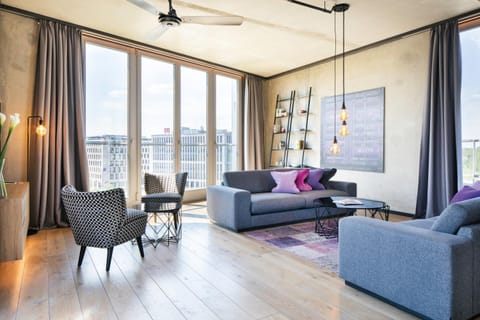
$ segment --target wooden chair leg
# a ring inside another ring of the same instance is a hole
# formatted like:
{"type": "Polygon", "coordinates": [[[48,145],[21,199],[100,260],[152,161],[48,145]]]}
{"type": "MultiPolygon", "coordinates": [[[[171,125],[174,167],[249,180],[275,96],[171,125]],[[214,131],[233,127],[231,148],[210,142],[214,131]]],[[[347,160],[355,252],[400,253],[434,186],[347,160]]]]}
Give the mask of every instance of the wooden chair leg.
{"type": "Polygon", "coordinates": [[[113,252],[114,247],[109,247],[111,248],[107,248],[107,256],[106,271],[109,271],[112,258],[113,252]]]}
{"type": "Polygon", "coordinates": [[[83,261],[84,256],[86,251],[86,246],[81,246],[78,262],[77,266],[80,267],[83,261]]]}
{"type": "Polygon", "coordinates": [[[143,258],[144,257],[144,253],[143,246],[142,238],[141,236],[136,238],[137,245],[139,249],[141,257],[143,258]]]}

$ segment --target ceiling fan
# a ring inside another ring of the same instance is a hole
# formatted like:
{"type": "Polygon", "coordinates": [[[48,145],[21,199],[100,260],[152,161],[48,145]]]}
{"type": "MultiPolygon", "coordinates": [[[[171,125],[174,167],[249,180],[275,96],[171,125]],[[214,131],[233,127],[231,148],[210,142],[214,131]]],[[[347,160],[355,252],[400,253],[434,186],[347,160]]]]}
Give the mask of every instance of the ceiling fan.
{"type": "Polygon", "coordinates": [[[149,32],[148,37],[153,40],[159,37],[167,30],[172,27],[176,27],[183,23],[199,24],[204,25],[214,25],[237,26],[243,24],[243,17],[239,16],[187,16],[179,17],[172,5],[172,0],[168,0],[169,4],[169,10],[167,14],[161,12],[156,7],[144,0],[126,0],[129,2],[153,14],[158,16],[159,26],[149,32]]]}

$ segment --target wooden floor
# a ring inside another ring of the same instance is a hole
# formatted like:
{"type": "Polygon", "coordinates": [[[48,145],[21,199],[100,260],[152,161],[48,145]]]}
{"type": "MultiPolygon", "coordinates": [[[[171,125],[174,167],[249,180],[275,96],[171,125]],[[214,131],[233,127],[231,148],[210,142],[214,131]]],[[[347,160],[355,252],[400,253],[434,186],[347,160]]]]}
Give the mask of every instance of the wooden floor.
{"type": "Polygon", "coordinates": [[[241,235],[223,229],[209,223],[205,215],[205,207],[185,206],[183,238],[179,244],[163,245],[145,247],[145,258],[141,260],[137,247],[129,243],[115,247],[110,273],[105,272],[106,249],[88,249],[82,267],[78,269],[76,265],[79,251],[68,228],[42,231],[27,238],[24,260],[0,263],[0,319],[165,319],[260,319],[264,320],[307,319],[341,319],[345,320],[368,319],[413,319],[415,318],[387,304],[346,286],[335,274],[320,269],[317,265],[241,235]]]}

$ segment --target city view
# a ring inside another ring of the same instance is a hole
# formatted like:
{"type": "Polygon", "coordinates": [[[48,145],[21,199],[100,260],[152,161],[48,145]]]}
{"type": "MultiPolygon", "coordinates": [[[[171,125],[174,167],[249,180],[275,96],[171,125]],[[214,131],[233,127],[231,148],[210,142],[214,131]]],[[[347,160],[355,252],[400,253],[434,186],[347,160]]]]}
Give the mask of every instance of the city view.
{"type": "MultiPolygon", "coordinates": [[[[90,179],[90,191],[101,190],[117,187],[128,189],[128,168],[127,135],[102,135],[87,137],[86,145],[90,179]]],[[[187,128],[182,128],[180,146],[181,171],[189,172],[187,183],[187,189],[206,188],[207,172],[206,160],[207,154],[206,131],[187,128]]],[[[154,134],[148,138],[142,138],[141,155],[141,173],[143,186],[143,176],[145,172],[156,174],[169,174],[174,172],[174,149],[173,136],[168,128],[161,134],[154,134]]],[[[216,137],[216,176],[219,180],[223,172],[232,170],[232,153],[236,151],[232,143],[232,132],[225,130],[217,130],[216,137]]]]}

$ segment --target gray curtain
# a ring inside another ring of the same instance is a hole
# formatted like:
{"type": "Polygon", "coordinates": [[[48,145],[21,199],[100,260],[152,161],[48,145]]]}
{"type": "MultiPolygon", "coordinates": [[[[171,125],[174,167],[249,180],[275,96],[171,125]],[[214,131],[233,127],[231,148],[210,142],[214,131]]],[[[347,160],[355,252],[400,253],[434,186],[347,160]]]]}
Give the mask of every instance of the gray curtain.
{"type": "Polygon", "coordinates": [[[42,116],[48,131],[46,137],[39,137],[30,131],[31,141],[28,160],[29,165],[28,172],[30,184],[30,229],[36,230],[44,228],[68,225],[66,218],[62,211],[60,196],[61,187],[66,184],[71,184],[80,190],[88,190],[88,169],[85,145],[84,117],[85,111],[84,70],[84,61],[80,29],[58,23],[47,21],[40,21],[36,77],[33,110],[33,114],[42,116]]]}
{"type": "Polygon", "coordinates": [[[428,100],[423,119],[423,128],[421,144],[419,180],[415,218],[426,218],[438,215],[448,204],[453,195],[457,192],[461,173],[461,132],[460,123],[461,65],[461,58],[458,21],[450,21],[434,27],[431,34],[431,43],[428,100]]]}
{"type": "Polygon", "coordinates": [[[261,169],[264,167],[264,129],[263,112],[264,108],[263,99],[263,80],[257,77],[247,74],[245,82],[245,125],[244,130],[245,134],[244,145],[244,167],[246,170],[261,169]]]}

